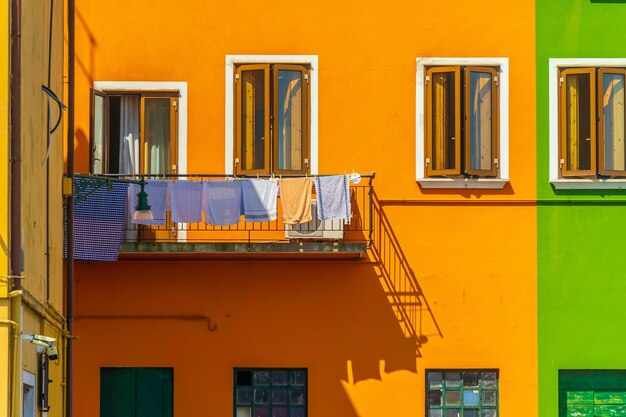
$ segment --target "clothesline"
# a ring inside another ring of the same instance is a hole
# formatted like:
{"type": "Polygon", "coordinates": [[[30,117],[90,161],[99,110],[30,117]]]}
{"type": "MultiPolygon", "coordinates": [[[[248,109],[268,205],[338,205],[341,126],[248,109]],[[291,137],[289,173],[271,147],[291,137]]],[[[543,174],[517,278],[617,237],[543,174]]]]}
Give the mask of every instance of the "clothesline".
{"type": "MultiPolygon", "coordinates": [[[[360,183],[362,175],[354,173],[345,175],[306,176],[282,178],[246,178],[218,180],[193,180],[176,178],[150,179],[146,181],[145,190],[148,195],[154,218],[150,220],[132,220],[137,224],[165,225],[166,219],[166,211],[171,211],[173,221],[183,223],[194,223],[201,222],[204,214],[205,223],[220,226],[226,226],[239,223],[243,214],[245,222],[265,222],[277,219],[277,203],[279,192],[282,206],[283,222],[287,224],[301,224],[311,221],[312,188],[315,187],[317,199],[317,217],[321,220],[349,220],[351,216],[350,183],[360,183]]],[[[129,210],[131,217],[136,204],[139,185],[131,184],[128,193],[129,210]]]]}
{"type": "MultiPolygon", "coordinates": [[[[104,174],[100,176],[116,178],[126,178],[139,179],[143,178],[148,179],[158,179],[162,178],[167,179],[177,179],[181,178],[194,179],[207,179],[209,180],[213,178],[226,179],[257,179],[282,178],[289,179],[287,178],[326,177],[339,175],[343,174],[267,174],[227,174],[221,173],[217,174],[205,173],[189,173],[185,174],[179,173],[174,174],[104,174]]],[[[350,171],[344,171],[343,175],[359,174],[363,178],[375,178],[376,171],[362,172],[352,170],[350,171]]]]}

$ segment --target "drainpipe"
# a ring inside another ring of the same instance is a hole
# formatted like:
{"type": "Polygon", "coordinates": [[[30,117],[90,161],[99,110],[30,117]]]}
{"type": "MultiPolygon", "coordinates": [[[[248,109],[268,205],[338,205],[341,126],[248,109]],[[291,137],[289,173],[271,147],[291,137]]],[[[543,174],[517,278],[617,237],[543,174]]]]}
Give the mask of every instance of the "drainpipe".
{"type": "MultiPolygon", "coordinates": [[[[22,247],[21,240],[21,43],[20,39],[21,15],[21,0],[11,0],[11,7],[11,88],[10,109],[10,149],[11,155],[10,159],[11,165],[10,217],[11,221],[10,232],[10,268],[12,276],[20,276],[22,271],[21,251],[22,247]]],[[[13,279],[13,289],[20,289],[21,285],[19,279],[13,279]]]]}
{"type": "Polygon", "coordinates": [[[68,0],[67,12],[68,18],[68,93],[67,102],[68,106],[67,147],[67,177],[72,185],[72,190],[66,198],[66,211],[67,215],[66,232],[67,253],[66,298],[66,311],[68,336],[66,342],[66,417],[73,417],[73,331],[74,309],[74,226],[73,222],[74,214],[74,201],[73,190],[74,168],[74,119],[75,71],[75,0],[68,0]]]}

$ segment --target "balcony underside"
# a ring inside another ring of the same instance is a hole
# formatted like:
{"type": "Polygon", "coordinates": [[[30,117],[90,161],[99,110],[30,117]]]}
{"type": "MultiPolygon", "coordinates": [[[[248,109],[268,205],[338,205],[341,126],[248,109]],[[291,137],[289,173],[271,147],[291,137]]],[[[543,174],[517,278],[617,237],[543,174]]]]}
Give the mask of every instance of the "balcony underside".
{"type": "Polygon", "coordinates": [[[354,242],[315,241],[317,242],[255,242],[251,243],[245,242],[125,242],[121,244],[119,260],[146,259],[166,259],[174,257],[178,258],[195,259],[255,259],[305,260],[312,259],[318,260],[322,259],[335,260],[353,260],[365,257],[368,243],[354,242]]]}

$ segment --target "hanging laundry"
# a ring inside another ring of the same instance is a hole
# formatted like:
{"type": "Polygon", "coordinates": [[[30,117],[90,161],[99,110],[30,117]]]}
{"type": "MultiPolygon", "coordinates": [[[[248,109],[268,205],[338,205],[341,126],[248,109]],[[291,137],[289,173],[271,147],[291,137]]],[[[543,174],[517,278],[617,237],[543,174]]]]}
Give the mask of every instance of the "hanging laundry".
{"type": "Polygon", "coordinates": [[[186,223],[194,223],[202,221],[202,181],[190,181],[180,180],[171,182],[169,187],[172,218],[173,222],[186,223]]]}
{"type": "Polygon", "coordinates": [[[242,195],[241,182],[237,181],[220,180],[218,181],[206,181],[203,185],[202,207],[205,218],[205,223],[220,226],[225,226],[238,224],[242,213],[242,195]]]}
{"type": "Polygon", "coordinates": [[[282,208],[282,212],[283,222],[287,224],[298,224],[308,222],[312,219],[311,211],[312,189],[312,179],[307,177],[305,178],[279,179],[279,185],[280,197],[282,208]]]}
{"type": "MultiPolygon", "coordinates": [[[[74,259],[78,260],[99,261],[117,261],[123,233],[128,187],[128,183],[112,183],[106,184],[94,191],[94,180],[77,177],[73,179],[75,200],[74,209],[74,259]],[[80,195],[85,193],[91,193],[84,197],[80,195]]],[[[67,237],[64,235],[64,257],[67,257],[67,237]]],[[[64,209],[64,219],[67,223],[67,213],[64,209]]]]}
{"type": "Polygon", "coordinates": [[[147,180],[144,189],[148,196],[148,204],[150,205],[153,216],[153,220],[136,220],[132,219],[137,203],[137,195],[140,191],[141,187],[137,184],[130,184],[128,195],[128,206],[131,222],[136,224],[151,225],[166,225],[166,212],[169,205],[169,181],[153,180],[147,180]]]}
{"type": "Polygon", "coordinates": [[[275,180],[260,180],[245,180],[241,181],[244,206],[245,221],[250,222],[262,222],[275,220],[277,217],[277,206],[278,184],[275,180]]]}
{"type": "Polygon", "coordinates": [[[315,182],[317,201],[318,218],[321,220],[335,220],[344,219],[349,221],[351,214],[351,207],[349,183],[347,175],[339,175],[335,176],[330,176],[316,177],[315,182]]]}

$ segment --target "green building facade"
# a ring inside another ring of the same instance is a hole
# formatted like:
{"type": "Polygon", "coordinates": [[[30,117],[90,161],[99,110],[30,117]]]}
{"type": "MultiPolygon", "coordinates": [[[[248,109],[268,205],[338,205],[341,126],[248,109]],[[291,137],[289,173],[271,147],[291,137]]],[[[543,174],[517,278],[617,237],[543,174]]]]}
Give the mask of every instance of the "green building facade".
{"type": "MultiPolygon", "coordinates": [[[[622,247],[626,234],[626,180],[600,175],[600,161],[608,161],[608,145],[598,140],[607,137],[597,130],[603,115],[608,114],[608,102],[615,97],[615,106],[624,106],[624,78],[619,74],[613,91],[609,91],[600,69],[619,73],[626,66],[626,0],[536,0],[537,92],[538,303],[539,363],[539,415],[544,417],[626,416],[626,250],[622,247]],[[579,153],[581,165],[577,168],[592,171],[582,176],[564,176],[572,157],[569,139],[559,143],[562,134],[574,123],[587,124],[583,116],[588,109],[577,108],[578,114],[569,113],[576,105],[576,100],[589,101],[597,113],[590,118],[589,135],[581,135],[579,153]],[[566,75],[567,68],[587,72],[585,82],[595,83],[596,93],[566,75]],[[596,145],[595,154],[584,150],[585,141],[596,145]],[[596,166],[584,166],[584,159],[593,161],[596,166]]],[[[622,122],[620,137],[616,141],[624,142],[622,122]]]]}

